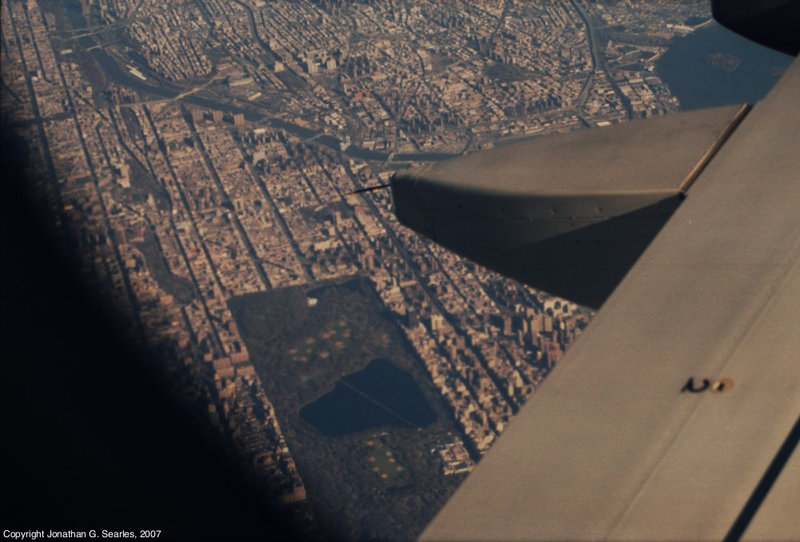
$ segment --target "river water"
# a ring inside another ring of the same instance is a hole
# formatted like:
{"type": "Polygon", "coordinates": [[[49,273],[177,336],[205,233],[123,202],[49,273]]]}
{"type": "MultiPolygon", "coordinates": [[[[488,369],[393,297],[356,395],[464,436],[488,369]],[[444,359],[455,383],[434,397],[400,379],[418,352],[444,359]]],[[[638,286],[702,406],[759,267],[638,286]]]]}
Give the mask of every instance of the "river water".
{"type": "Polygon", "coordinates": [[[679,99],[683,110],[687,110],[741,103],[753,103],[763,98],[791,62],[792,57],[756,44],[728,30],[716,23],[712,23],[682,38],[675,40],[668,50],[656,63],[656,72],[679,99]]]}
{"type": "MultiPolygon", "coordinates": [[[[657,73],[678,97],[684,110],[747,102],[752,103],[762,98],[774,84],[791,61],[791,57],[755,44],[725,29],[716,23],[712,23],[683,38],[677,39],[655,65],[657,73]]],[[[240,107],[190,94],[181,100],[196,106],[234,113],[243,113],[248,121],[266,121],[271,125],[303,138],[314,137],[318,143],[339,151],[342,143],[338,138],[311,130],[281,119],[270,117],[256,107],[240,107]]],[[[174,98],[181,91],[150,78],[145,82],[132,75],[102,48],[95,48],[90,52],[109,78],[122,85],[165,98],[174,98]]],[[[88,26],[77,0],[62,0],[70,24],[74,29],[88,26]]],[[[390,155],[352,145],[345,150],[346,155],[363,160],[386,161],[390,155]]],[[[406,153],[393,157],[395,161],[437,161],[456,156],[450,153],[406,153]]],[[[96,44],[95,38],[90,36],[79,39],[80,46],[88,48],[96,44]]]]}

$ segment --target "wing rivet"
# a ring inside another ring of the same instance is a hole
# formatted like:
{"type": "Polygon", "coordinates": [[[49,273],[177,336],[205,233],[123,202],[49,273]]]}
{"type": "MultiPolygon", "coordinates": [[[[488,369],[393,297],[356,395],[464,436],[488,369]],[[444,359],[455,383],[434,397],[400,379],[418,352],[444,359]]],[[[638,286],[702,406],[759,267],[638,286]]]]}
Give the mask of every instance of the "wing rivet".
{"type": "Polygon", "coordinates": [[[689,392],[692,393],[701,393],[706,391],[710,391],[713,393],[722,393],[730,390],[733,386],[733,380],[726,378],[722,378],[712,381],[708,379],[702,379],[702,383],[697,384],[694,377],[690,377],[681,390],[681,393],[689,392]]]}
{"type": "Polygon", "coordinates": [[[728,378],[722,378],[714,381],[711,385],[710,390],[715,393],[722,393],[730,390],[733,386],[733,381],[728,378]]]}

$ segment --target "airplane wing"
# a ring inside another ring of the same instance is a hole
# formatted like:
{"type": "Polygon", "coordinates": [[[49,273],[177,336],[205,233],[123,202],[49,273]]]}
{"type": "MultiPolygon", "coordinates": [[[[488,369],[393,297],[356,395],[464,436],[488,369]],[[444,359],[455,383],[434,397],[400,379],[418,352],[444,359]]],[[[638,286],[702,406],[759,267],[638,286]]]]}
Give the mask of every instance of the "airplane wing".
{"type": "Polygon", "coordinates": [[[542,281],[565,295],[576,294],[602,310],[423,534],[422,540],[554,540],[598,539],[657,540],[745,539],[796,540],[800,533],[800,452],[795,450],[800,434],[800,75],[800,61],[796,60],[768,96],[748,112],[730,108],[660,120],[634,121],[627,127],[597,128],[546,142],[537,140],[461,158],[439,166],[394,176],[391,184],[400,221],[485,265],[513,274],[539,288],[542,281]],[[616,247],[615,236],[638,243],[630,254],[616,247]],[[603,280],[602,288],[587,292],[581,287],[595,275],[603,280]]]}
{"type": "Polygon", "coordinates": [[[431,164],[415,171],[396,173],[392,185],[396,214],[401,222],[455,251],[513,278],[588,306],[599,307],[686,196],[688,188],[747,113],[750,106],[728,106],[615,125],[601,130],[584,130],[496,148],[449,161],[431,164]]]}

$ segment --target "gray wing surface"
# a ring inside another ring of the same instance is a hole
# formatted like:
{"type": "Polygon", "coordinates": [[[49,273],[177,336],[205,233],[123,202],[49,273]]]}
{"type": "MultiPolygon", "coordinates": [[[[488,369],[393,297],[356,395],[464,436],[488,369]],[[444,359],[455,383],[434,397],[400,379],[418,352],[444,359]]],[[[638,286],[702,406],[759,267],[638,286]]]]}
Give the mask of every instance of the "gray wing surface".
{"type": "Polygon", "coordinates": [[[592,323],[424,533],[422,540],[549,540],[606,539],[625,540],[796,539],[800,534],[800,460],[796,449],[800,408],[800,61],[796,60],[769,95],[754,107],[698,177],[684,200],[606,301],[592,323]]]}

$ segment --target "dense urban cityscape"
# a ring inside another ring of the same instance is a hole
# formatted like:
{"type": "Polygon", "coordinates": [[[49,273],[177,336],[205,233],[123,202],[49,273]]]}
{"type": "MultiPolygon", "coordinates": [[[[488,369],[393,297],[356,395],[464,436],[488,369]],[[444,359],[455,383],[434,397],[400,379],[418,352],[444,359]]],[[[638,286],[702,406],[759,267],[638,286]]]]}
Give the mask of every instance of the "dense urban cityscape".
{"type": "MultiPolygon", "coordinates": [[[[459,480],[478,461],[590,320],[589,310],[519,284],[462,259],[402,227],[395,219],[388,191],[352,192],[386,182],[395,170],[516,140],[677,111],[680,104],[653,67],[675,37],[686,35],[709,20],[708,5],[699,2],[550,0],[546,1],[262,0],[195,0],[160,2],[145,0],[9,0],[2,3],[2,115],[27,142],[29,177],[40,180],[34,191],[50,212],[54,225],[76,240],[86,280],[130,323],[131,338],[158,350],[177,396],[201,406],[218,437],[277,501],[296,508],[301,522],[333,525],[324,516],[337,495],[313,493],[325,483],[307,481],[296,429],[286,425],[305,404],[274,400],[268,390],[286,387],[272,376],[270,361],[259,356],[236,307],[275,291],[301,292],[300,301],[309,312],[317,301],[312,289],[340,288],[357,277],[372,290],[362,296],[391,324],[380,357],[393,358],[401,344],[418,368],[415,378],[450,418],[429,435],[423,460],[396,451],[391,429],[380,428],[358,434],[376,488],[414,487],[414,460],[437,465],[440,478],[459,480]]],[[[354,323],[331,323],[325,330],[274,350],[299,368],[348,345],[354,323]]],[[[407,500],[417,524],[405,524],[405,536],[416,537],[458,482],[428,482],[447,486],[434,502],[407,500]]],[[[344,537],[402,537],[398,525],[364,521],[339,523],[344,537]]],[[[330,390],[343,369],[326,381],[330,390]]],[[[320,447],[337,437],[319,437],[320,447]]]]}

